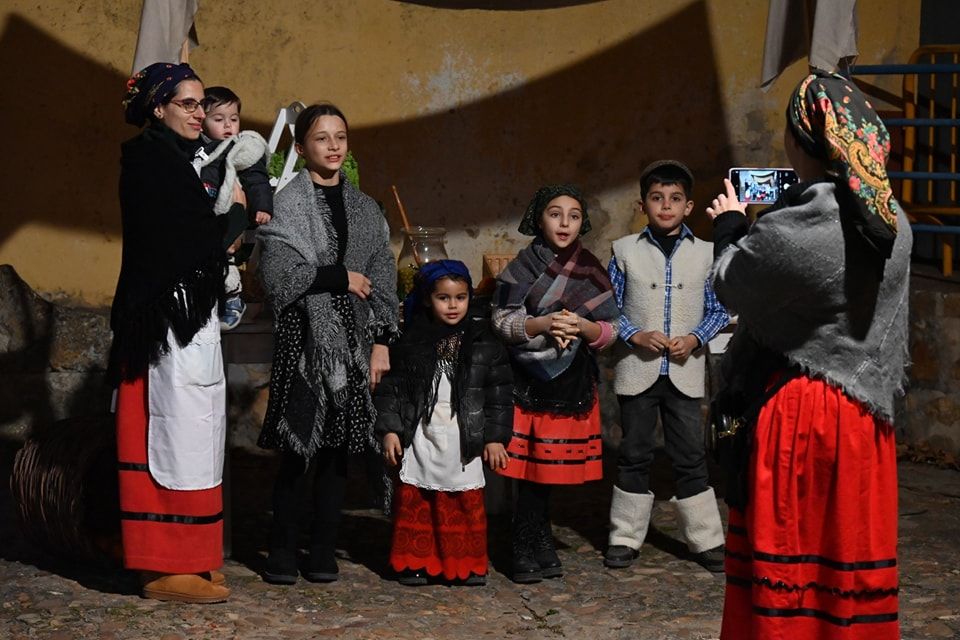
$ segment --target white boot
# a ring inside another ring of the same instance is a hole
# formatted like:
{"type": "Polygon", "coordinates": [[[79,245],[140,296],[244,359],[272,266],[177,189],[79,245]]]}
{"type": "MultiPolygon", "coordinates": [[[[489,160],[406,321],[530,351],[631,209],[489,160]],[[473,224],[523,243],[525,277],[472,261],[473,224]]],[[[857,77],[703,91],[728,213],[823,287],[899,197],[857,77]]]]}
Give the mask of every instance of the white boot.
{"type": "Polygon", "coordinates": [[[670,499],[676,506],[681,534],[690,551],[696,554],[719,547],[724,543],[723,527],[713,487],[708,487],[705,491],[693,496],[679,500],[675,497],[670,499]]]}
{"type": "Polygon", "coordinates": [[[644,494],[625,492],[614,485],[610,513],[610,525],[609,546],[625,546],[636,551],[641,547],[646,536],[654,502],[654,495],[651,491],[644,494]]]}

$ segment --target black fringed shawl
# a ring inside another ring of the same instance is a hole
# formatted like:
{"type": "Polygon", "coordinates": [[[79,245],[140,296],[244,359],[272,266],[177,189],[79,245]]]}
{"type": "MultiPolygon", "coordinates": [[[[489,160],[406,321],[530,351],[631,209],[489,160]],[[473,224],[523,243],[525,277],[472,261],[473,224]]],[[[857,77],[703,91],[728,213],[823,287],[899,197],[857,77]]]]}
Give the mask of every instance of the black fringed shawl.
{"type": "Polygon", "coordinates": [[[167,333],[170,327],[181,345],[186,345],[210,318],[211,310],[222,295],[225,257],[222,245],[225,226],[230,216],[215,216],[211,202],[190,162],[191,150],[189,143],[164,126],[155,124],[122,145],[121,170],[119,191],[121,208],[123,245],[121,268],[111,313],[112,342],[108,375],[113,382],[133,379],[141,375],[168,350],[167,333]]]}

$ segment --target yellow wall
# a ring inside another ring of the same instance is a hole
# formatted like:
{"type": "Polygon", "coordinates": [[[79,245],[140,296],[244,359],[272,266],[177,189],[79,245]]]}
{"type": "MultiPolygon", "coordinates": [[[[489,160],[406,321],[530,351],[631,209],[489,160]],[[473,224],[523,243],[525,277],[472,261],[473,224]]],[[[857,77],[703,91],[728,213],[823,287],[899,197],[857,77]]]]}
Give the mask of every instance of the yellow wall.
{"type": "MultiPolygon", "coordinates": [[[[323,2],[204,1],[196,20],[201,43],[190,59],[207,84],[227,84],[243,97],[245,125],[267,131],[280,105],[327,98],[339,104],[350,118],[352,147],[360,162],[362,189],[389,205],[391,226],[399,228],[388,189],[395,182],[415,223],[449,227],[448,251],[478,271],[481,253],[513,253],[527,242],[514,230],[526,202],[539,185],[553,181],[577,181],[589,195],[595,231],[587,242],[604,259],[611,240],[636,228],[637,172],[645,163],[663,156],[685,160],[699,177],[694,227],[708,232],[702,206],[730,165],[783,165],[781,137],[785,96],[806,70],[797,63],[766,93],[757,88],[768,0],[642,0],[498,2],[504,6],[561,6],[536,10],[467,10],[436,8],[468,4],[451,0],[327,0],[323,2]]],[[[119,103],[132,61],[139,20],[140,0],[37,3],[31,0],[6,0],[0,12],[0,71],[5,83],[0,107],[0,134],[7,144],[1,171],[7,185],[0,203],[0,263],[12,263],[33,288],[94,304],[109,303],[120,262],[119,215],[116,199],[118,144],[136,132],[123,122],[119,103]]],[[[876,0],[861,8],[861,63],[904,61],[919,41],[919,0],[876,0]]]]}

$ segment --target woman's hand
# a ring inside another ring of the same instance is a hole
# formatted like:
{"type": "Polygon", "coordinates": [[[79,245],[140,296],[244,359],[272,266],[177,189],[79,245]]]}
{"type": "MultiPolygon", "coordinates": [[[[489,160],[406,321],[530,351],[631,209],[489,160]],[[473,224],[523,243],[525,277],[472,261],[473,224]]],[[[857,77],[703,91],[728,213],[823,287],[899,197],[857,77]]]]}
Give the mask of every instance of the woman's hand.
{"type": "Polygon", "coordinates": [[[680,364],[683,364],[694,350],[699,346],[699,341],[693,334],[688,334],[684,336],[675,337],[670,340],[669,349],[670,357],[680,364]]]}
{"type": "Polygon", "coordinates": [[[239,235],[234,242],[227,248],[226,252],[228,255],[232,255],[236,253],[241,247],[243,242],[243,235],[239,235]]]}
{"type": "Polygon", "coordinates": [[[247,205],[247,199],[238,179],[234,184],[233,193],[233,201],[237,204],[241,204],[245,208],[247,205]]]}
{"type": "Polygon", "coordinates": [[[394,433],[387,433],[383,439],[383,455],[386,462],[391,466],[397,466],[403,454],[401,444],[398,436],[394,433]]]}
{"type": "Polygon", "coordinates": [[[383,377],[390,369],[389,349],[386,345],[374,344],[372,349],[370,361],[370,388],[371,392],[375,390],[376,386],[379,384],[383,377]]]}
{"type": "Polygon", "coordinates": [[[706,209],[706,212],[712,220],[721,214],[728,211],[738,211],[744,215],[746,211],[746,205],[738,201],[736,192],[730,180],[725,177],[724,184],[726,193],[718,195],[706,209]]]}
{"type": "Polygon", "coordinates": [[[358,272],[347,271],[348,281],[348,292],[352,293],[362,300],[366,300],[372,291],[372,282],[364,275],[358,272]]]}
{"type": "Polygon", "coordinates": [[[501,443],[489,443],[485,445],[482,457],[484,461],[488,463],[490,470],[506,469],[508,464],[509,458],[504,447],[501,443]]]}
{"type": "Polygon", "coordinates": [[[272,216],[269,212],[263,211],[257,211],[255,215],[255,221],[257,225],[267,224],[272,218],[272,216]]]}

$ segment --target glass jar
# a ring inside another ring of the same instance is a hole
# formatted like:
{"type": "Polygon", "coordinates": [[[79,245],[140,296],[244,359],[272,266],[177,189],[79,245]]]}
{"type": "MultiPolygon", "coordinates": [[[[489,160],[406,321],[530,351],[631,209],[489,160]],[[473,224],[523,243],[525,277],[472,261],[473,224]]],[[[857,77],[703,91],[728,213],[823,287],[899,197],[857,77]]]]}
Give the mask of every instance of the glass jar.
{"type": "Polygon", "coordinates": [[[448,258],[445,245],[446,228],[442,227],[427,227],[413,226],[402,230],[404,234],[404,242],[398,260],[398,268],[397,285],[399,300],[403,300],[413,287],[414,277],[420,266],[427,263],[448,258]]]}

